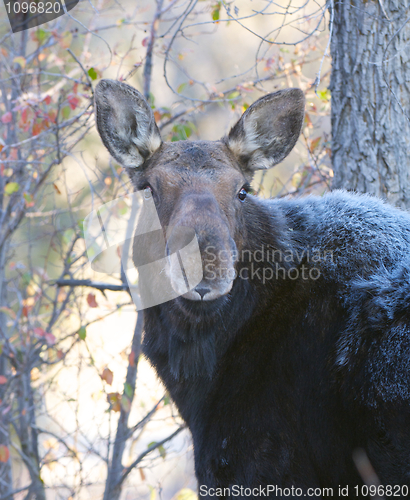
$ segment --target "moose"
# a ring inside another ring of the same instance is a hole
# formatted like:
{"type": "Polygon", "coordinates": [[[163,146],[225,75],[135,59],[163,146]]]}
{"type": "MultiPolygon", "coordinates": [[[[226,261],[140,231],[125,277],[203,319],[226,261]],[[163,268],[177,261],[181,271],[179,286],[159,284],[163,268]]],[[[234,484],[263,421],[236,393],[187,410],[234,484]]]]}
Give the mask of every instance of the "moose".
{"type": "MultiPolygon", "coordinates": [[[[255,170],[271,168],[285,158],[296,144],[303,124],[305,101],[302,90],[292,88],[265,95],[252,104],[228,133],[219,141],[195,141],[163,142],[151,108],[139,92],[123,82],[102,79],[95,88],[96,122],[102,140],[112,157],[126,169],[135,188],[152,196],[167,242],[165,253],[176,242],[179,228],[193,228],[197,237],[203,270],[200,282],[193,288],[167,302],[145,309],[143,352],[160,376],[192,434],[199,498],[297,498],[301,496],[324,497],[323,488],[330,488],[334,497],[368,498],[369,490],[355,464],[354,453],[363,449],[387,496],[408,497],[410,481],[410,215],[372,196],[338,190],[319,196],[273,199],[262,199],[251,193],[250,184],[255,170]]],[[[180,291],[177,274],[171,266],[169,273],[170,285],[180,291]]]]}

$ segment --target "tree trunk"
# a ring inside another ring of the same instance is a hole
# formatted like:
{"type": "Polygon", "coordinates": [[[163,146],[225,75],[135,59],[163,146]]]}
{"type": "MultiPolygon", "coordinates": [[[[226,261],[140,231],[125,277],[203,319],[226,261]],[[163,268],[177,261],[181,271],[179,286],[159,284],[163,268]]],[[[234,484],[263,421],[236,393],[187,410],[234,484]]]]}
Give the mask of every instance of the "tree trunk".
{"type": "Polygon", "coordinates": [[[334,170],[333,188],[342,188],[375,194],[400,207],[410,208],[410,52],[410,22],[405,23],[409,15],[409,0],[340,0],[334,4],[334,19],[331,43],[332,67],[331,85],[332,105],[332,158],[334,170]]]}
{"type": "MultiPolygon", "coordinates": [[[[10,437],[9,433],[10,421],[10,412],[3,413],[6,405],[2,406],[1,402],[5,401],[6,389],[6,385],[0,385],[0,444],[10,448],[10,437]]],[[[12,465],[11,458],[5,462],[0,462],[0,498],[7,498],[10,494],[10,500],[13,487],[12,465]]],[[[0,249],[0,307],[7,306],[6,295],[6,283],[5,272],[7,259],[6,258],[8,245],[4,244],[0,249]]],[[[8,362],[5,354],[0,352],[0,375],[9,378],[9,371],[8,362]]],[[[4,337],[7,331],[6,316],[3,312],[0,312],[0,346],[4,337]]]]}

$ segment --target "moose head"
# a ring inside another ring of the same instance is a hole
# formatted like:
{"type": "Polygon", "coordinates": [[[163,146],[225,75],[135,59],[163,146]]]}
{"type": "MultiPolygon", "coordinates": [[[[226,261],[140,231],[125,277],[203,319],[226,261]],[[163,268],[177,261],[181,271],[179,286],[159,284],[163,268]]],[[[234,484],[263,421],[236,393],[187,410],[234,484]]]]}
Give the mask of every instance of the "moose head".
{"type": "Polygon", "coordinates": [[[289,154],[298,139],[304,118],[304,97],[302,91],[295,88],[283,90],[262,97],[247,109],[226,137],[218,141],[193,141],[163,142],[151,108],[139,92],[125,83],[109,80],[102,80],[95,89],[97,127],[103,142],[111,154],[127,171],[136,190],[142,190],[154,199],[166,242],[165,251],[168,255],[181,248],[194,231],[197,238],[201,255],[203,276],[198,285],[187,292],[185,279],[176,265],[170,265],[169,277],[172,287],[180,296],[177,300],[181,307],[198,302],[204,307],[223,301],[230,292],[235,279],[238,256],[245,245],[250,227],[245,223],[257,224],[251,213],[255,208],[255,197],[248,196],[253,173],[259,169],[268,169],[280,162],[289,154]]]}

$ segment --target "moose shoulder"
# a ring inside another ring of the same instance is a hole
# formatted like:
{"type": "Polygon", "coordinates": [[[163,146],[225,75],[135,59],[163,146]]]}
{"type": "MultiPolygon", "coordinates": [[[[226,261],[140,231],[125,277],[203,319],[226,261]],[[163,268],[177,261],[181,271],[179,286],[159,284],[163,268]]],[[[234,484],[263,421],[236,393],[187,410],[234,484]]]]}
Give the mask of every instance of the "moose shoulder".
{"type": "MultiPolygon", "coordinates": [[[[339,486],[349,487],[349,496],[361,497],[353,488],[364,484],[351,458],[356,448],[364,449],[382,484],[400,487],[399,496],[407,496],[410,476],[410,216],[370,196],[336,191],[323,196],[298,199],[262,200],[248,193],[253,171],[272,167],[286,157],[298,139],[304,116],[304,97],[299,89],[288,89],[264,96],[249,107],[227,136],[217,142],[195,141],[163,143],[151,109],[139,92],[123,83],[103,79],[95,90],[98,131],[110,154],[126,168],[136,189],[151,193],[167,243],[165,252],[172,252],[184,228],[192,228],[197,236],[202,264],[202,279],[196,287],[184,292],[182,274],[171,264],[168,274],[171,287],[181,295],[172,300],[145,310],[143,351],[163,381],[192,432],[195,454],[195,466],[201,498],[223,497],[241,488],[263,488],[268,497],[296,498],[315,488],[331,487],[337,498],[339,486]]],[[[250,498],[240,490],[236,498],[250,498]]]]}

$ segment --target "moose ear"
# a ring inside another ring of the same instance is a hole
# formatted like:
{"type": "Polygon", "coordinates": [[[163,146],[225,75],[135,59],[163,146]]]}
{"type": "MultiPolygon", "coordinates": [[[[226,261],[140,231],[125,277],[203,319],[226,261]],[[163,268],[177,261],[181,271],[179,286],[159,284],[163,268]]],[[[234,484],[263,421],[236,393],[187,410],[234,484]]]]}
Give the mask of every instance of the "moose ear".
{"type": "Polygon", "coordinates": [[[137,168],[160,147],[162,141],[152,110],[142,95],[134,88],[124,83],[111,80],[101,80],[95,88],[96,122],[98,131],[104,144],[112,156],[125,167],[132,168],[137,168]]]}
{"type": "Polygon", "coordinates": [[[269,94],[261,98],[249,107],[231,130],[225,141],[230,149],[247,170],[251,171],[270,168],[283,160],[290,152],[296,143],[301,131],[304,117],[305,98],[303,93],[300,89],[292,88],[269,94]]]}

